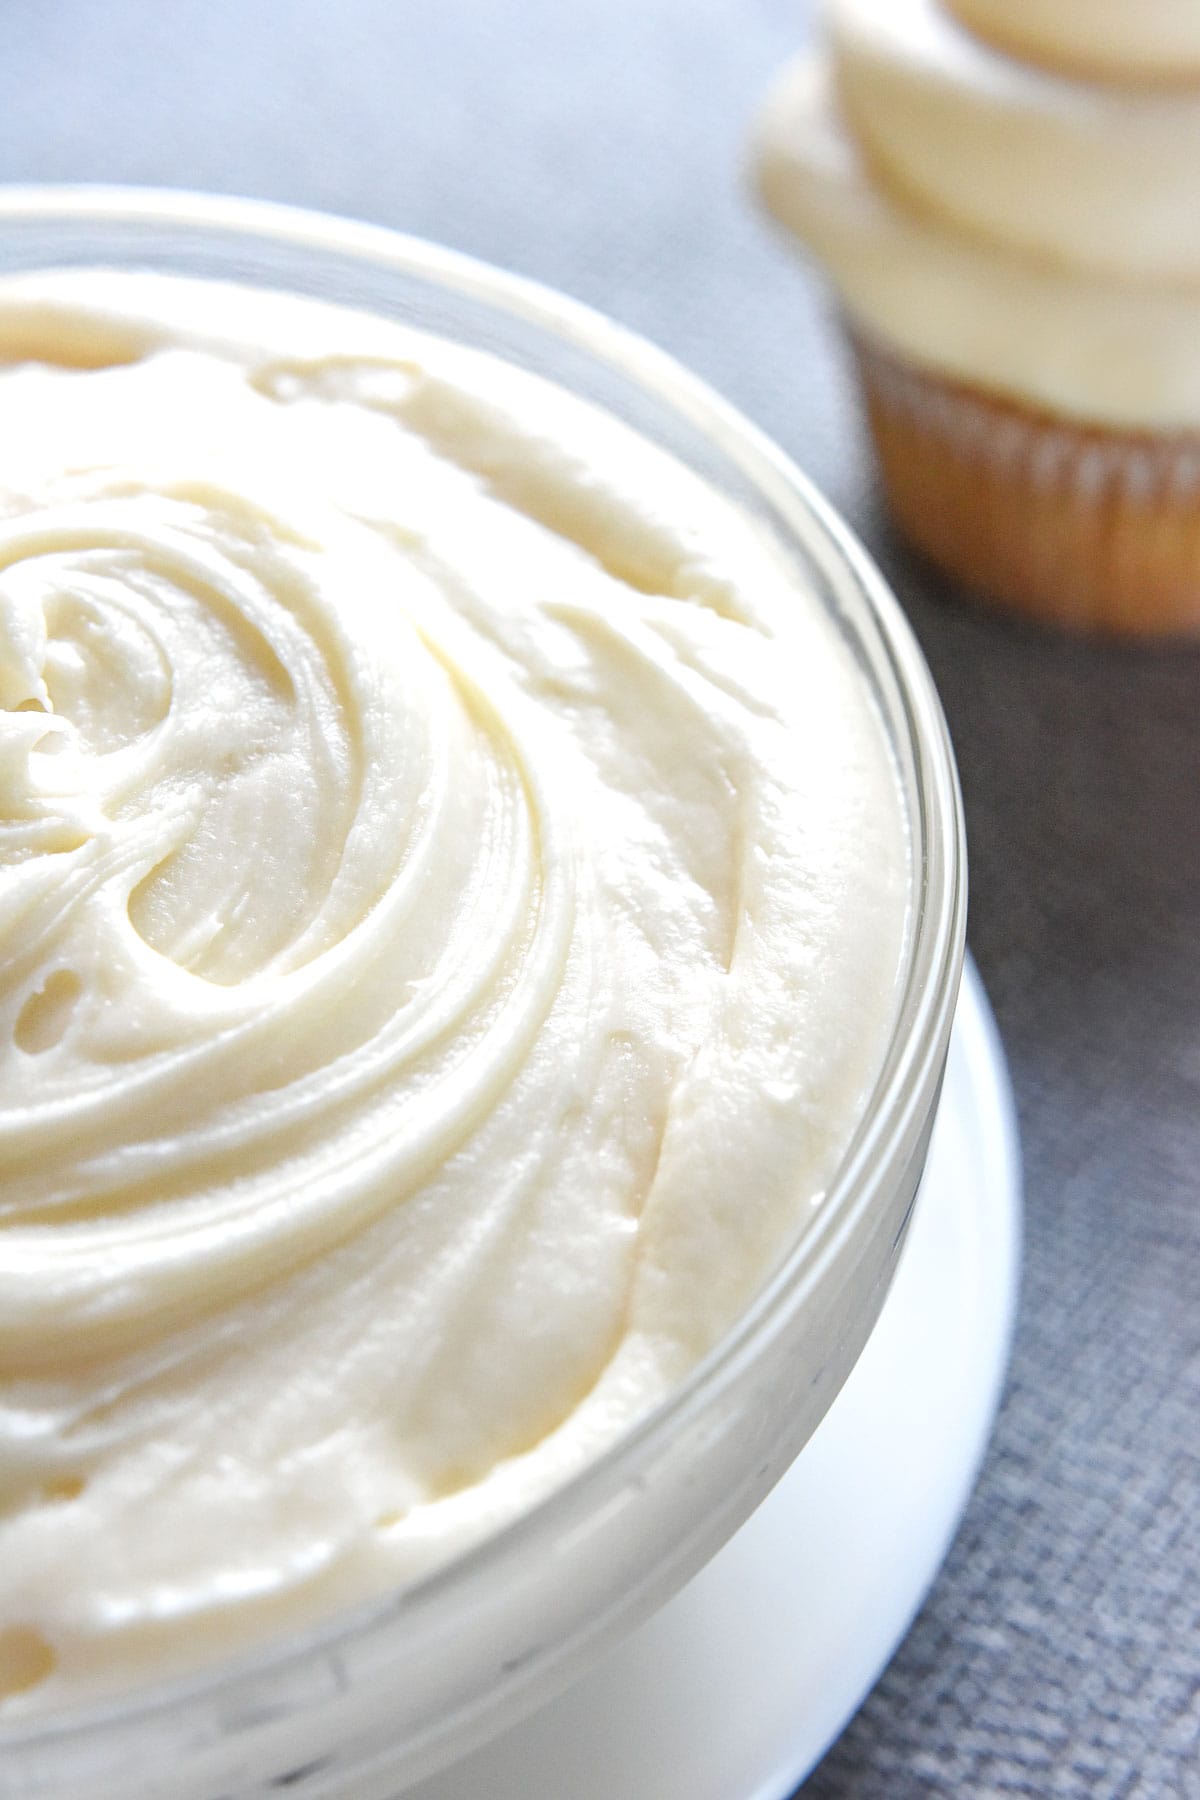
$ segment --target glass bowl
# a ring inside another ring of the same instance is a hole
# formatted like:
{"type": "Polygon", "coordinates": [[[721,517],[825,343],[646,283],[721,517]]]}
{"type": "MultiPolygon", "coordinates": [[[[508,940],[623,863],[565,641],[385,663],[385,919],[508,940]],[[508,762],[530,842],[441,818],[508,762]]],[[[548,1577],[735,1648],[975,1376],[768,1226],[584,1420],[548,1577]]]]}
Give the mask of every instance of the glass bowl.
{"type": "Polygon", "coordinates": [[[964,949],[965,867],[960,801],[946,728],[930,676],[898,606],[864,552],[821,497],[769,441],[670,358],[587,309],[526,281],[382,229],[255,202],[86,187],[0,190],[0,272],[78,265],[143,268],[249,282],[362,307],[508,358],[607,408],[697,471],[765,529],[836,620],[871,686],[895,755],[912,840],[910,918],[895,1028],[869,1106],[822,1209],[735,1327],[661,1406],[528,1514],[419,1582],[181,1679],[83,1709],[0,1727],[0,1795],[6,1800],[238,1800],[283,1791],[310,1800],[381,1800],[455,1758],[552,1694],[688,1578],[742,1522],[806,1443],[850,1371],[881,1309],[923,1168],[948,1045],[964,949]]]}

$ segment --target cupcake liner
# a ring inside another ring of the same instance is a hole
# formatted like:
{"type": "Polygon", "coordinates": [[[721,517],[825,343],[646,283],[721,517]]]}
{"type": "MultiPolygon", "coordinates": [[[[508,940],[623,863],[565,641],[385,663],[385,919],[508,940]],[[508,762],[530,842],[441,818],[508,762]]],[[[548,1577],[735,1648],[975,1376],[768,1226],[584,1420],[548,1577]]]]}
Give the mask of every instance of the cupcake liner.
{"type": "Polygon", "coordinates": [[[947,573],[987,599],[1045,621],[1080,630],[1136,635],[1200,634],[1200,434],[1121,431],[1065,421],[912,367],[853,332],[851,337],[888,505],[900,530],[947,573]]]}

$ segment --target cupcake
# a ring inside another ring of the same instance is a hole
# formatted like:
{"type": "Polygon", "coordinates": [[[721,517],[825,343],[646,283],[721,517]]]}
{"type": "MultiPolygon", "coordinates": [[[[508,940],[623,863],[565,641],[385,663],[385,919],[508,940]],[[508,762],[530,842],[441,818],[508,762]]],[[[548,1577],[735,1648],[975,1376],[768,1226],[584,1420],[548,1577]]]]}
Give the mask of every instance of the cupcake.
{"type": "Polygon", "coordinates": [[[828,267],[843,302],[889,505],[901,530],[951,575],[991,599],[1067,626],[1141,635],[1200,630],[1200,74],[1200,11],[1161,0],[1143,7],[1102,0],[829,0],[827,48],[788,67],[765,106],[755,147],[758,179],[768,206],[828,267]]]}

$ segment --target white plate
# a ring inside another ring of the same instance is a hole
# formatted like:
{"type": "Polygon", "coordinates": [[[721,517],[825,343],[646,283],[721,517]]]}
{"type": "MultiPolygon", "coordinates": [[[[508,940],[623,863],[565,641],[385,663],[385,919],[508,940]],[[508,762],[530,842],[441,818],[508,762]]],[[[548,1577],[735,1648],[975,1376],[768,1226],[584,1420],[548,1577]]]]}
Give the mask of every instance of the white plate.
{"type": "Polygon", "coordinates": [[[977,972],[968,964],[927,1169],[895,1281],[873,1335],[835,1404],[796,1463],[746,1525],[683,1591],[562,1697],[465,1760],[409,1792],[405,1800],[783,1800],[809,1772],[865,1698],[906,1631],[947,1552],[976,1476],[999,1399],[1015,1306],[1020,1236],[1019,1151],[1003,1054],[977,972]]]}

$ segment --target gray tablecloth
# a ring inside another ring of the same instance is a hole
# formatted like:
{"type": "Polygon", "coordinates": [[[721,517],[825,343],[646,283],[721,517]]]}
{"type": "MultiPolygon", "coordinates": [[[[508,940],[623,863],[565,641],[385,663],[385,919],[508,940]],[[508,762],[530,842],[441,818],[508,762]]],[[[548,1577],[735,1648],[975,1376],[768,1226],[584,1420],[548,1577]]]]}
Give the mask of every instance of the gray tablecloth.
{"type": "Polygon", "coordinates": [[[804,1789],[815,1800],[933,1795],[1200,1796],[1200,954],[1200,655],[1076,645],[971,613],[896,544],[879,511],[838,340],[820,287],[757,217],[742,178],[746,128],[766,81],[808,30],[808,7],[774,0],[492,0],[109,0],[9,0],[0,13],[0,180],[127,180],[247,193],[339,210],[431,236],[562,287],[648,334],[707,377],[786,446],[857,526],[906,601],[940,685],[961,761],[972,856],[971,940],[1008,1046],[1021,1115],[1027,1170],[1027,1266],[1011,1384],[984,1475],[946,1569],[876,1693],[804,1789]]]}

